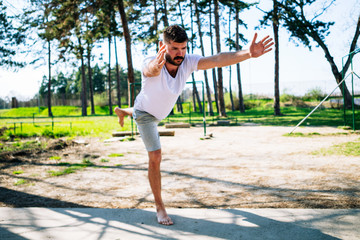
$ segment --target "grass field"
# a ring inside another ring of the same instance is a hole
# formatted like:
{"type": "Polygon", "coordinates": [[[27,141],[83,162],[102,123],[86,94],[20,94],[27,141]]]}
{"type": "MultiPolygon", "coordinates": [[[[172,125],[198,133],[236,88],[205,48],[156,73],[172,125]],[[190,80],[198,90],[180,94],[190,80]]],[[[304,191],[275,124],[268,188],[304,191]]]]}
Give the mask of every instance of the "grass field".
{"type": "MultiPolygon", "coordinates": [[[[16,121],[16,135],[12,129],[7,131],[7,135],[14,135],[18,137],[39,136],[44,136],[56,138],[66,136],[88,136],[105,138],[110,137],[113,131],[131,131],[131,122],[129,119],[125,120],[125,126],[121,129],[117,121],[116,116],[109,116],[109,110],[107,107],[97,108],[95,112],[99,115],[91,116],[81,117],[81,108],[72,106],[58,106],[52,108],[54,119],[47,117],[47,108],[42,107],[39,114],[39,108],[21,108],[0,110],[0,127],[13,128],[16,121]],[[54,129],[52,126],[52,121],[54,121],[54,129]],[[22,122],[22,130],[21,127],[20,122],[22,122]]],[[[283,116],[274,116],[271,104],[266,101],[262,104],[254,104],[252,109],[248,109],[244,114],[237,111],[227,111],[227,118],[220,118],[230,120],[232,125],[236,125],[240,123],[249,122],[263,125],[284,126],[294,126],[306,116],[312,109],[308,107],[304,108],[290,106],[281,108],[283,116]]],[[[307,126],[337,126],[351,125],[351,110],[346,113],[348,123],[344,124],[344,114],[343,110],[326,108],[315,111],[303,124],[307,126]]],[[[189,112],[189,106],[184,105],[184,113],[180,114],[174,109],[175,113],[161,122],[181,122],[202,123],[204,116],[200,113],[189,112]]],[[[207,115],[206,120],[208,124],[214,124],[220,119],[216,113],[214,117],[207,115]]],[[[360,124],[359,117],[357,117],[357,129],[360,124]]],[[[355,116],[359,115],[358,111],[355,116]]]]}

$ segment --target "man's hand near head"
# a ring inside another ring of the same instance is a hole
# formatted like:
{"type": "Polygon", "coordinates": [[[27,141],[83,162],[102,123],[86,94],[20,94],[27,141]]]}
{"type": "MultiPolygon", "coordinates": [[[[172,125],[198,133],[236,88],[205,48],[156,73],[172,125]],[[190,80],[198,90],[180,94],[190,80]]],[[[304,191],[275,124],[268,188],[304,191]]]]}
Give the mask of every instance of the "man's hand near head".
{"type": "Polygon", "coordinates": [[[152,77],[157,76],[160,74],[161,70],[166,62],[165,57],[166,50],[166,46],[161,40],[159,43],[159,50],[156,56],[143,70],[143,72],[144,76],[148,77],[152,77]]]}

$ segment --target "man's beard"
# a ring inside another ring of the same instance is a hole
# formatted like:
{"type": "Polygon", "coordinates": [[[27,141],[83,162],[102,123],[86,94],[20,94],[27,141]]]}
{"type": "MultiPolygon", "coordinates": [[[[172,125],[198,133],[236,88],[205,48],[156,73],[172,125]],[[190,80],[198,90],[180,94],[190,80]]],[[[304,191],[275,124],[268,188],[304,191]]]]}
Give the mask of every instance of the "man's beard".
{"type": "Polygon", "coordinates": [[[184,59],[184,57],[178,56],[173,59],[167,54],[165,54],[165,58],[167,62],[171,64],[176,66],[180,66],[182,63],[184,59]],[[178,63],[174,61],[178,59],[179,59],[183,60],[179,63],[178,63]]]}

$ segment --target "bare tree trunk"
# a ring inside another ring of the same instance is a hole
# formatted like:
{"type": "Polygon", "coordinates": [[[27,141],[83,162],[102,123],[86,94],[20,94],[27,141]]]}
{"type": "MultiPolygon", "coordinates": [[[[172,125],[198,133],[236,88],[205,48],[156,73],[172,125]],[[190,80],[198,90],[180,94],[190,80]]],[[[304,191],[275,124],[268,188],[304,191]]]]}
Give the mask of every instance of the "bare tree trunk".
{"type": "Polygon", "coordinates": [[[167,27],[169,26],[168,20],[167,9],[167,0],[163,0],[164,17],[164,26],[167,27]]]}
{"type": "MultiPolygon", "coordinates": [[[[176,105],[177,103],[177,108],[178,112],[179,112],[183,113],[183,109],[181,96],[181,94],[177,100],[176,105]]],[[[179,11],[179,15],[181,20],[182,26],[184,29],[184,22],[182,13],[181,8],[181,0],[178,0],[177,4],[178,4],[179,11]]]]}
{"type": "MultiPolygon", "coordinates": [[[[236,64],[237,70],[237,74],[238,88],[239,106],[239,111],[242,113],[246,112],[245,111],[245,109],[243,97],[241,80],[240,63],[238,63],[236,64]]],[[[236,37],[235,35],[236,41],[236,50],[238,51],[240,50],[239,39],[239,9],[240,8],[236,7],[236,37]]]]}
{"type": "Polygon", "coordinates": [[[108,47],[109,54],[108,71],[108,79],[109,95],[109,114],[112,115],[113,115],[112,104],[112,92],[111,75],[111,36],[110,33],[108,37],[109,49],[108,47]]]}
{"type": "Polygon", "coordinates": [[[125,12],[123,0],[118,0],[118,5],[119,11],[121,18],[124,36],[125,40],[128,69],[128,86],[129,92],[128,90],[129,96],[129,106],[133,106],[135,90],[134,92],[134,85],[130,84],[135,82],[134,77],[134,72],[132,63],[131,44],[131,39],[130,32],[128,28],[128,24],[125,12]]]}
{"type": "MultiPolygon", "coordinates": [[[[235,111],[233,98],[232,89],[232,67],[230,64],[229,69],[229,92],[230,96],[231,106],[232,111],[235,111]]],[[[229,27],[229,39],[231,39],[231,16],[232,18],[231,13],[231,6],[229,9],[229,23],[228,21],[229,27]]],[[[232,50],[231,45],[231,43],[229,48],[230,52],[232,50]]]]}
{"type": "Polygon", "coordinates": [[[80,37],[78,37],[79,46],[80,50],[81,66],[82,83],[81,98],[82,112],[82,116],[87,116],[87,89],[85,72],[84,55],[84,49],[83,49],[80,37]]]}
{"type": "Polygon", "coordinates": [[[87,51],[88,69],[88,77],[90,93],[90,98],[91,110],[91,114],[94,115],[95,113],[94,99],[93,94],[92,76],[91,59],[91,52],[90,47],[88,44],[87,51]]]}
{"type": "MultiPolygon", "coordinates": [[[[213,85],[214,91],[215,103],[218,115],[219,113],[220,115],[220,110],[219,106],[218,97],[217,83],[216,70],[215,68],[212,68],[213,85]]],[[[212,10],[211,5],[212,7],[212,1],[209,1],[209,30],[211,46],[211,55],[214,55],[213,33],[212,30],[213,29],[212,22],[212,10]]]]}
{"type": "MultiPolygon", "coordinates": [[[[196,111],[196,101],[197,101],[199,108],[199,110],[202,114],[203,110],[202,105],[199,95],[196,85],[195,80],[194,73],[192,73],[193,87],[193,97],[194,107],[194,111],[196,111]]],[[[194,32],[193,21],[193,11],[192,7],[193,1],[191,0],[190,8],[191,24],[191,51],[193,54],[194,48],[194,42],[192,38],[194,35],[193,30],[194,32]]]]}
{"type": "Polygon", "coordinates": [[[51,108],[51,45],[50,40],[46,41],[48,42],[48,97],[47,101],[48,109],[48,116],[51,117],[53,116],[51,108]]]}
{"type": "Polygon", "coordinates": [[[117,104],[120,109],[121,107],[121,83],[119,70],[118,55],[117,51],[116,36],[114,36],[114,44],[115,52],[116,68],[116,74],[117,86],[116,84],[117,90],[117,104]]]}
{"type": "Polygon", "coordinates": [[[274,114],[275,116],[279,116],[281,115],[280,106],[280,100],[279,79],[279,34],[278,36],[279,28],[279,18],[278,5],[277,0],[273,0],[273,30],[274,34],[275,52],[275,66],[274,73],[275,71],[274,82],[274,114]]]}
{"type": "MultiPolygon", "coordinates": [[[[203,41],[203,37],[202,39],[203,34],[201,30],[201,26],[200,15],[198,7],[197,1],[194,1],[195,5],[195,11],[198,28],[198,32],[200,40],[200,44],[202,55],[205,56],[204,46],[203,41]]],[[[208,71],[204,70],[204,75],[206,90],[208,102],[208,110],[211,116],[214,116],[212,104],[211,93],[208,79],[207,72],[208,71]]]]}
{"type": "MultiPolygon", "coordinates": [[[[226,117],[226,113],[225,106],[223,91],[223,83],[222,68],[218,68],[218,93],[220,112],[220,116],[226,117]]],[[[220,53],[221,51],[221,47],[220,30],[219,11],[219,4],[218,0],[214,0],[214,4],[215,8],[214,10],[215,18],[215,28],[216,42],[217,52],[220,53]]]]}
{"type": "MultiPolygon", "coordinates": [[[[153,0],[154,8],[154,22],[153,26],[154,26],[155,35],[158,36],[158,15],[157,4],[157,0],[153,0]]],[[[156,52],[160,51],[159,50],[159,40],[157,36],[156,41],[156,52]]]]}

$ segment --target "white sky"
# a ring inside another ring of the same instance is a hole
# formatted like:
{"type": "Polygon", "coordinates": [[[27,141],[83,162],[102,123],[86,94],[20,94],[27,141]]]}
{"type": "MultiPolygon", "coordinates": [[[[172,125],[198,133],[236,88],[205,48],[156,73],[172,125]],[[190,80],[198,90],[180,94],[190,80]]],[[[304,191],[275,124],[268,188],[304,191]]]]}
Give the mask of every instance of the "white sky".
{"type": "MultiPolygon", "coordinates": [[[[310,89],[319,87],[326,93],[331,92],[336,86],[335,81],[330,69],[330,65],[325,58],[322,49],[313,47],[312,52],[302,46],[296,46],[293,42],[289,42],[289,34],[282,28],[280,34],[280,88],[282,93],[285,92],[300,95],[305,93],[310,89]]],[[[359,0],[337,0],[335,4],[323,16],[325,20],[335,22],[331,29],[331,33],[326,39],[329,49],[340,69],[342,57],[348,53],[349,45],[355,31],[356,21],[359,14],[359,0]]],[[[47,65],[35,69],[31,66],[26,67],[15,72],[2,68],[0,71],[0,98],[16,96],[19,99],[28,99],[33,97],[37,92],[43,76],[47,74],[47,65]]],[[[246,94],[250,93],[261,94],[272,96],[273,92],[274,70],[274,52],[271,52],[257,59],[252,59],[241,63],[242,82],[243,92],[246,94]]],[[[248,24],[248,30],[241,29],[247,39],[251,40],[255,30],[259,35],[259,39],[267,35],[273,36],[271,27],[254,30],[262,16],[262,12],[254,8],[252,10],[243,13],[242,19],[248,24]]],[[[133,62],[134,68],[140,70],[143,55],[141,46],[133,46],[133,62]]],[[[8,6],[9,14],[18,13],[22,5],[25,0],[3,0],[5,5],[8,6]]],[[[124,41],[118,42],[118,48],[120,65],[127,68],[124,41]]],[[[236,69],[237,68],[233,67],[232,72],[233,91],[237,90],[236,69]]],[[[260,7],[266,10],[272,7],[272,0],[261,1],[260,7]]],[[[107,43],[96,51],[103,52],[103,61],[107,61],[107,43]]],[[[359,76],[360,64],[360,56],[356,56],[354,60],[356,70],[359,76]]],[[[228,68],[224,68],[224,85],[228,88],[228,68]]],[[[203,80],[203,72],[199,71],[196,75],[197,80],[203,80]]],[[[354,88],[360,90],[360,86],[357,82],[354,88]]],[[[222,51],[227,51],[226,47],[222,45],[222,51]]],[[[56,66],[52,74],[56,75],[56,66]]],[[[200,50],[194,53],[200,54],[200,50]]],[[[207,76],[211,76],[210,70],[207,76]]],[[[154,52],[149,52],[149,54],[154,54],[154,52]]],[[[112,60],[113,65],[116,60],[112,60]]],[[[358,48],[360,43],[358,40],[358,48]]],[[[207,55],[211,55],[208,51],[207,55]]]]}

